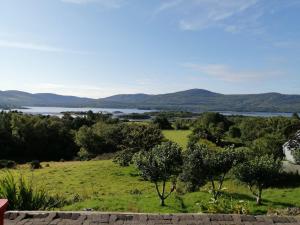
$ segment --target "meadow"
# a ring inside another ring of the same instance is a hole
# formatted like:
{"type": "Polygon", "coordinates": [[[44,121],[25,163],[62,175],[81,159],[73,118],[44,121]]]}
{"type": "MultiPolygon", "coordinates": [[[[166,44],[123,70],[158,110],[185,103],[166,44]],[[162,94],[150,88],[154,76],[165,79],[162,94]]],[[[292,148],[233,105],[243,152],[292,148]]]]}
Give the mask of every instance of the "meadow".
{"type": "MultiPolygon", "coordinates": [[[[125,167],[121,167],[109,160],[97,160],[99,161],[69,162],[52,162],[42,163],[43,168],[31,171],[28,165],[22,165],[10,172],[17,174],[22,174],[33,182],[39,187],[47,189],[50,193],[62,195],[68,199],[69,204],[59,210],[79,210],[90,209],[102,211],[139,212],[183,213],[190,212],[201,212],[201,204],[209,204],[211,195],[209,194],[207,186],[200,189],[200,191],[192,193],[182,193],[182,185],[179,184],[177,190],[166,202],[167,206],[162,208],[159,204],[159,201],[152,183],[144,181],[138,176],[138,172],[133,166],[125,167]]],[[[249,209],[249,213],[256,214],[266,213],[268,210],[276,208],[300,207],[300,188],[273,188],[266,190],[263,194],[264,201],[262,206],[256,206],[255,200],[250,194],[246,186],[244,186],[231,179],[227,179],[224,185],[226,196],[236,202],[243,201],[249,209]]],[[[186,142],[189,131],[164,131],[166,138],[173,140],[184,146],[186,142]]],[[[1,171],[0,177],[6,172],[1,171]]]]}

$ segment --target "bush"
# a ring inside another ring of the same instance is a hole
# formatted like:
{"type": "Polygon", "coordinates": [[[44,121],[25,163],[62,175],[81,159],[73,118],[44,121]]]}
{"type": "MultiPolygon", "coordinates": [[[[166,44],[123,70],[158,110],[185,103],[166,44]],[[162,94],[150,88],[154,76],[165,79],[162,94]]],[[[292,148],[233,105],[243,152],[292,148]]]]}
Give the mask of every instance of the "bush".
{"type": "Polygon", "coordinates": [[[248,214],[249,212],[249,203],[241,200],[235,200],[227,198],[222,198],[217,201],[213,201],[206,203],[202,202],[198,203],[201,212],[204,213],[210,213],[217,214],[215,213],[230,214],[248,214]]]}
{"type": "Polygon", "coordinates": [[[32,170],[37,169],[41,169],[42,167],[39,161],[37,160],[35,160],[30,163],[30,167],[32,170]]]}
{"type": "Polygon", "coordinates": [[[123,150],[119,152],[118,152],[114,158],[113,162],[114,162],[123,167],[129,166],[131,164],[133,156],[135,153],[134,151],[130,149],[125,149],[127,150],[123,150]]]}
{"type": "Polygon", "coordinates": [[[10,169],[15,168],[17,164],[15,164],[17,163],[11,160],[0,160],[0,169],[6,168],[10,169]]]}
{"type": "Polygon", "coordinates": [[[0,198],[9,199],[9,210],[45,210],[62,207],[66,203],[65,199],[59,196],[51,196],[43,189],[37,189],[33,187],[33,183],[25,180],[23,176],[19,176],[19,179],[17,179],[10,173],[6,173],[4,177],[0,181],[0,198]]]}

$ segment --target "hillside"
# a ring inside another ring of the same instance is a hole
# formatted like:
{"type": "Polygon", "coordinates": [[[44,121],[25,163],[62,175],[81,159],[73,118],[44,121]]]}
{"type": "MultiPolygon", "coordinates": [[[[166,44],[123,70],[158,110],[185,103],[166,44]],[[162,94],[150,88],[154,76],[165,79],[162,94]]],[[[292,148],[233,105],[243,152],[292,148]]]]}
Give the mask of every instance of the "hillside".
{"type": "Polygon", "coordinates": [[[173,110],[204,111],[241,111],[248,112],[252,111],[261,112],[300,112],[300,95],[287,95],[278,93],[274,93],[234,95],[227,95],[216,93],[201,89],[193,89],[189,90],[172,93],[154,95],[140,94],[135,94],[115,95],[110,97],[98,99],[85,98],[81,98],[73,96],[65,96],[47,93],[32,94],[18,91],[0,91],[0,105],[5,106],[51,106],[74,107],[94,107],[117,108],[145,108],[150,109],[173,110]]]}

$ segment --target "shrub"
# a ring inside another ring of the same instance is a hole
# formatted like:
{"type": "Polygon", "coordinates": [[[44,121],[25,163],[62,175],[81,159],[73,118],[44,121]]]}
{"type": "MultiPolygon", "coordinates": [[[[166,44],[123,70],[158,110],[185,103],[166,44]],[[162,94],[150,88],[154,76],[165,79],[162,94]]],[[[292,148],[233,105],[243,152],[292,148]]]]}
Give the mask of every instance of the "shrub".
{"type": "Polygon", "coordinates": [[[59,196],[51,196],[43,189],[38,189],[34,188],[33,183],[25,180],[23,176],[19,176],[19,179],[17,179],[10,173],[6,173],[4,177],[0,181],[0,198],[4,198],[9,200],[9,210],[45,210],[62,207],[66,203],[65,199],[59,196]]]}
{"type": "Polygon", "coordinates": [[[41,169],[42,167],[39,161],[37,160],[35,160],[30,163],[30,167],[32,170],[37,169],[41,169]]]}
{"type": "Polygon", "coordinates": [[[212,213],[217,214],[215,213],[230,214],[248,214],[249,212],[249,203],[241,200],[235,200],[227,198],[222,198],[217,201],[212,201],[207,203],[205,202],[198,203],[201,212],[204,213],[212,213]]]}
{"type": "Polygon", "coordinates": [[[117,153],[113,160],[113,162],[114,162],[123,167],[129,166],[131,164],[133,156],[136,153],[131,149],[127,149],[123,150],[117,153]]]}
{"type": "Polygon", "coordinates": [[[11,160],[0,160],[0,169],[6,168],[10,169],[15,168],[17,164],[15,164],[17,163],[11,160]]]}

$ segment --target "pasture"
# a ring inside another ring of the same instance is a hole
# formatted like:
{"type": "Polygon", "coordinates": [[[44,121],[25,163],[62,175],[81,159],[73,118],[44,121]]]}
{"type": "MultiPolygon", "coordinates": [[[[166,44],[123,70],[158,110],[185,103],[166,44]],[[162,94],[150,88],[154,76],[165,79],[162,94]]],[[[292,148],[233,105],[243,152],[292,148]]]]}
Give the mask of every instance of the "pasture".
{"type": "MultiPolygon", "coordinates": [[[[29,165],[22,165],[15,169],[10,171],[17,176],[21,174],[33,182],[38,187],[43,187],[52,194],[57,194],[63,196],[68,200],[68,204],[58,210],[78,210],[91,209],[101,211],[136,212],[184,213],[189,212],[201,212],[201,205],[208,205],[211,197],[208,186],[202,187],[199,191],[192,193],[183,193],[183,184],[179,183],[175,192],[166,201],[167,207],[161,207],[153,184],[141,179],[137,171],[133,166],[125,167],[121,167],[112,162],[112,160],[101,160],[95,161],[56,162],[43,162],[43,169],[30,170],[29,165]]],[[[263,192],[263,206],[256,206],[255,200],[251,195],[246,186],[239,184],[234,180],[229,178],[225,181],[224,188],[224,195],[233,202],[242,202],[247,205],[250,214],[264,214],[269,210],[277,208],[300,207],[300,187],[271,188],[263,192]]],[[[165,137],[185,147],[187,142],[187,137],[191,131],[163,131],[165,137]]],[[[0,170],[0,177],[4,175],[6,171],[0,170]]]]}

